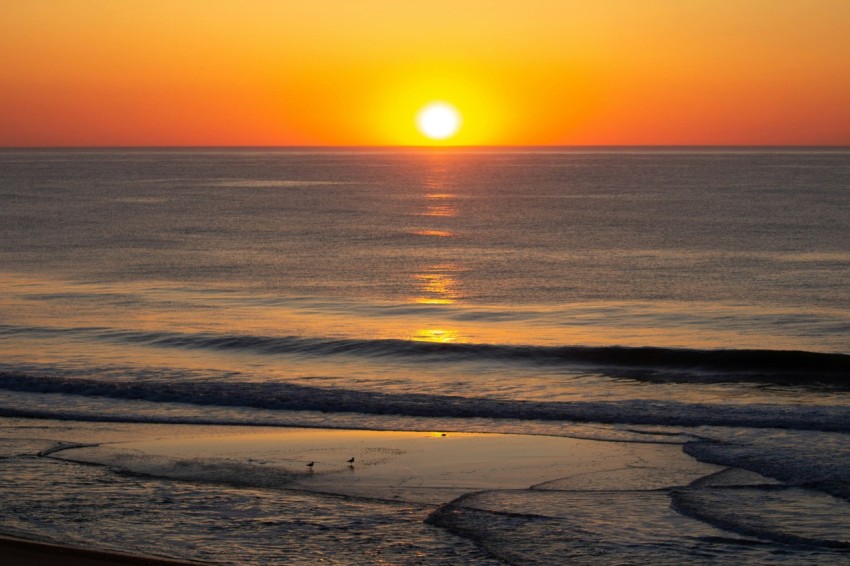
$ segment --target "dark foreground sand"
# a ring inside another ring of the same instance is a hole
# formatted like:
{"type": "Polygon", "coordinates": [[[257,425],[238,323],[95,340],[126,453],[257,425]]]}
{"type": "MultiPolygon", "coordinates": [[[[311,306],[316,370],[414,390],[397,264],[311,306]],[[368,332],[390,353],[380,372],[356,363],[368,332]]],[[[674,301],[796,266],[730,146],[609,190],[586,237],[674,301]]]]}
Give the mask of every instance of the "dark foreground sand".
{"type": "Polygon", "coordinates": [[[141,557],[58,546],[33,542],[12,538],[0,537],[0,562],[5,566],[109,566],[113,565],[130,566],[187,566],[200,564],[193,562],[180,562],[171,560],[141,557]]]}

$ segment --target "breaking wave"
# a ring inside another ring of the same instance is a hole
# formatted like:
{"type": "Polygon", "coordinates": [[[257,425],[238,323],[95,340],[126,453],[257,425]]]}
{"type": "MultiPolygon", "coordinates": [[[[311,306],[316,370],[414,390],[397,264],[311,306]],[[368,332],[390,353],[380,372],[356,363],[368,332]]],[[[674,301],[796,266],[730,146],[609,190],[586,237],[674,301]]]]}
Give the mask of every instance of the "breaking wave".
{"type": "MultiPolygon", "coordinates": [[[[232,380],[222,381],[187,382],[158,380],[132,381],[110,381],[0,372],[0,390],[31,393],[52,393],[123,400],[143,400],[158,403],[185,403],[202,406],[239,407],[286,411],[320,411],[330,413],[354,413],[419,417],[476,418],[642,424],[653,425],[701,426],[705,425],[831,431],[850,431],[850,410],[841,406],[794,406],[771,404],[729,405],[646,400],[553,402],[489,399],[470,397],[410,393],[398,394],[315,387],[276,382],[257,383],[232,380]]],[[[18,407],[0,406],[0,414],[5,416],[62,418],[62,408],[58,407],[48,415],[18,407]]]]}
{"type": "Polygon", "coordinates": [[[764,381],[794,385],[827,384],[843,388],[850,385],[850,355],[845,354],[787,350],[719,349],[715,350],[651,347],[599,346],[562,346],[444,343],[391,339],[341,339],[291,336],[223,335],[207,333],[189,333],[126,331],[104,328],[74,328],[68,329],[0,326],[0,336],[18,334],[41,335],[77,335],[90,339],[158,347],[228,351],[241,351],[264,355],[332,356],[341,355],[374,358],[392,358],[457,362],[477,361],[572,367],[589,367],[604,374],[652,381],[717,382],[764,381]]]}

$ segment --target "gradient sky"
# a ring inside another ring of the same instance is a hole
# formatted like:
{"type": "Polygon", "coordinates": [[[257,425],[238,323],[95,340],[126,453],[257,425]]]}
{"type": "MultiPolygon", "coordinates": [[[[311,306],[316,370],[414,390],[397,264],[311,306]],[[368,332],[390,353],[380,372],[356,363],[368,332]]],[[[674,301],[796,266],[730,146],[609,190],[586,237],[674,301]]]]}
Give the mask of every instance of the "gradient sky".
{"type": "Polygon", "coordinates": [[[3,0],[0,4],[0,146],[297,145],[385,145],[430,143],[415,129],[415,113],[430,100],[453,102],[463,116],[463,129],[447,143],[485,145],[562,145],[585,144],[850,145],[850,0],[232,0],[3,0]]]}

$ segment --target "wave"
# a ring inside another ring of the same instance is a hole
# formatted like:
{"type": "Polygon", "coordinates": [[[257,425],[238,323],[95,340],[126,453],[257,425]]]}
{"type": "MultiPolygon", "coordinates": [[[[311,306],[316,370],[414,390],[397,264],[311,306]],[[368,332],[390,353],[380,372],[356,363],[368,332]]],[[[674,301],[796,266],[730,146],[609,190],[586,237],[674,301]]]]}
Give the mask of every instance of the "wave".
{"type": "MultiPolygon", "coordinates": [[[[118,382],[0,372],[0,390],[30,393],[49,393],[128,400],[142,400],[157,403],[184,403],[203,406],[236,407],[286,411],[318,411],[328,413],[353,413],[418,417],[503,419],[653,425],[700,426],[724,426],[850,432],[850,409],[843,406],[795,406],[768,404],[733,405],[637,400],[601,402],[548,402],[492,399],[428,394],[393,394],[313,387],[284,383],[264,383],[233,381],[180,382],[156,380],[118,382]]],[[[62,407],[58,405],[49,415],[19,407],[0,406],[1,416],[62,418],[62,407]]],[[[135,419],[129,412],[125,419],[135,419]]]]}
{"type": "Polygon", "coordinates": [[[289,336],[228,335],[224,334],[127,331],[96,327],[68,329],[0,326],[0,335],[32,334],[39,335],[82,335],[88,338],[157,347],[227,351],[241,351],[265,355],[333,356],[342,355],[376,358],[390,358],[455,362],[484,361],[571,367],[590,367],[604,374],[653,381],[765,381],[800,385],[826,383],[836,386],[850,386],[850,354],[787,350],[721,349],[716,350],[656,347],[507,345],[500,344],[442,343],[393,339],[344,339],[289,336]]]}
{"type": "Polygon", "coordinates": [[[706,489],[687,488],[671,491],[672,508],[682,514],[737,533],[787,544],[799,544],[829,548],[850,549],[850,523],[847,519],[850,508],[847,503],[813,490],[781,485],[718,487],[706,489]],[[798,512],[802,507],[810,511],[806,513],[798,512]]]}

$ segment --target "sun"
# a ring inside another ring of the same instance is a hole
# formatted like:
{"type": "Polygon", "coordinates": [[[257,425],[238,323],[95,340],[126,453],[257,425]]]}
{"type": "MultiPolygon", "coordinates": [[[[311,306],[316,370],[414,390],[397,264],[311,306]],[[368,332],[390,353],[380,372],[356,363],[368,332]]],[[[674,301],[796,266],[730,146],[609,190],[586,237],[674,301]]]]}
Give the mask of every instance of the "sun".
{"type": "Polygon", "coordinates": [[[427,137],[434,140],[444,140],[449,138],[456,134],[460,127],[461,123],[461,116],[454,106],[446,102],[431,102],[422,108],[418,113],[416,117],[416,124],[421,133],[427,137]]]}

